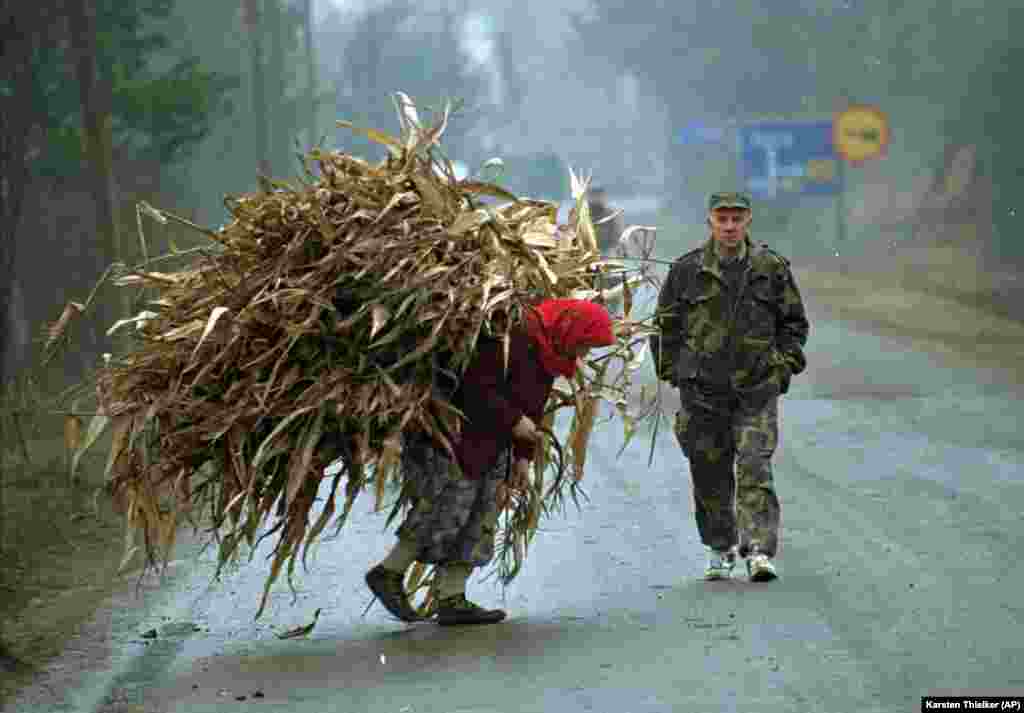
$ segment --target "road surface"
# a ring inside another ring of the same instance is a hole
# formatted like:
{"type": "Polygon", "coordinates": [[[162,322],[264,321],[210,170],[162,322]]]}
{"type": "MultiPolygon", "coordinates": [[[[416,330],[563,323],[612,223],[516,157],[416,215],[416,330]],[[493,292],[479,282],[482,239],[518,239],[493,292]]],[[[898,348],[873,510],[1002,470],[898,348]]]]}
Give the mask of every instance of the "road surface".
{"type": "Polygon", "coordinates": [[[582,511],[549,522],[519,579],[503,592],[495,581],[470,580],[470,595],[485,605],[505,605],[511,617],[499,626],[455,630],[395,623],[376,605],[363,617],[369,598],[361,576],[392,544],[381,517],[362,511],[337,540],[322,543],[295,602],[284,583],[276,588],[263,621],[252,621],[266,569],[257,563],[210,587],[211,559],[183,552],[163,587],[121,593],[47,671],[4,710],[204,712],[251,711],[402,713],[757,711],[891,712],[920,710],[920,697],[935,689],[1013,689],[1024,693],[1024,514],[1024,415],[1020,385],[896,339],[818,316],[813,325],[808,374],[797,378],[782,406],[782,443],[774,465],[784,518],[778,582],[702,582],[703,551],[697,538],[687,469],[668,428],[663,428],[648,467],[649,439],[640,437],[617,459],[622,427],[614,421],[595,435],[586,486],[591,499],[582,511]],[[321,607],[319,623],[307,639],[279,640],[274,632],[307,623],[321,607]]]}

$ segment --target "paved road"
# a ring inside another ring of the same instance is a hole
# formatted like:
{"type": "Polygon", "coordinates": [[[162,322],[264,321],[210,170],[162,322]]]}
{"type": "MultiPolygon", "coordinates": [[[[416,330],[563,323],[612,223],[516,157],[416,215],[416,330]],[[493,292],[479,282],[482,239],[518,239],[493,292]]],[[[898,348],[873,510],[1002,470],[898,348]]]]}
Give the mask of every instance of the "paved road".
{"type": "Polygon", "coordinates": [[[751,711],[919,711],[920,697],[932,689],[1024,688],[1024,569],[1017,558],[1024,549],[1024,413],[1017,384],[1001,384],[966,365],[951,366],[905,343],[819,320],[808,353],[814,369],[797,381],[782,407],[783,443],[775,463],[784,524],[779,582],[755,586],[742,577],[723,583],[702,583],[703,553],[696,536],[687,470],[668,431],[659,436],[652,467],[647,466],[647,440],[639,441],[616,460],[621,428],[615,422],[598,434],[587,486],[592,502],[581,512],[549,523],[520,578],[504,593],[494,581],[471,580],[471,594],[486,604],[505,604],[511,618],[500,626],[463,630],[391,623],[378,606],[362,617],[369,600],[360,576],[392,542],[380,518],[363,512],[338,540],[323,543],[294,603],[285,585],[277,589],[264,622],[252,622],[264,570],[258,566],[235,573],[215,588],[209,588],[210,561],[184,557],[162,590],[150,587],[141,601],[125,594],[91,628],[105,632],[108,646],[88,646],[90,661],[70,651],[9,710],[140,711],[338,711],[396,713],[751,711]],[[324,610],[313,634],[306,640],[278,640],[272,631],[307,623],[318,606],[324,610]],[[160,635],[147,643],[139,634],[153,627],[160,635]]]}

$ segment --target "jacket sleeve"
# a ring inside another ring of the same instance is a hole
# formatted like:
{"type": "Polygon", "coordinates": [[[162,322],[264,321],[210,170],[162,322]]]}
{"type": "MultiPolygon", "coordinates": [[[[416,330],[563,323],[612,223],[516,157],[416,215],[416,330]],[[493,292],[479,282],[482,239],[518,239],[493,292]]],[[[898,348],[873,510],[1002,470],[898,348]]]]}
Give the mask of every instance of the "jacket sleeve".
{"type": "Polygon", "coordinates": [[[515,460],[525,459],[531,462],[535,460],[536,450],[536,444],[518,440],[513,440],[513,455],[515,460]]]}
{"type": "Polygon", "coordinates": [[[655,362],[658,379],[674,383],[676,370],[675,362],[685,339],[685,327],[684,316],[681,312],[681,296],[685,288],[682,267],[678,262],[673,265],[659,294],[655,323],[658,331],[650,337],[651,354],[655,362]]]}
{"type": "Polygon", "coordinates": [[[780,302],[777,347],[783,360],[792,374],[800,374],[806,367],[806,359],[804,349],[809,333],[809,325],[801,295],[791,271],[787,264],[782,275],[781,296],[780,302]]]}
{"type": "Polygon", "coordinates": [[[500,433],[510,433],[524,413],[502,395],[502,385],[505,381],[504,364],[504,349],[501,341],[481,339],[478,345],[477,352],[462,376],[461,384],[463,413],[469,422],[475,424],[489,424],[500,433]]]}

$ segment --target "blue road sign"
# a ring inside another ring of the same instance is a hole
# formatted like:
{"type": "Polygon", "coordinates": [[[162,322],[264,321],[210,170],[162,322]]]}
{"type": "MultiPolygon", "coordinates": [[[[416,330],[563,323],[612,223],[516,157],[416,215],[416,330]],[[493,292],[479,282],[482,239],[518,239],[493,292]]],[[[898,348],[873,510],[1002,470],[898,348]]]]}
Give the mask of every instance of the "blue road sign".
{"type": "Polygon", "coordinates": [[[685,145],[702,145],[722,143],[725,138],[725,129],[722,127],[707,125],[697,121],[689,123],[682,127],[677,137],[678,143],[685,145]]]}
{"type": "Polygon", "coordinates": [[[832,120],[810,122],[776,121],[754,123],[740,127],[739,136],[741,167],[747,190],[758,200],[776,200],[805,195],[834,195],[841,192],[843,188],[838,156],[834,152],[832,137],[832,120]]]}

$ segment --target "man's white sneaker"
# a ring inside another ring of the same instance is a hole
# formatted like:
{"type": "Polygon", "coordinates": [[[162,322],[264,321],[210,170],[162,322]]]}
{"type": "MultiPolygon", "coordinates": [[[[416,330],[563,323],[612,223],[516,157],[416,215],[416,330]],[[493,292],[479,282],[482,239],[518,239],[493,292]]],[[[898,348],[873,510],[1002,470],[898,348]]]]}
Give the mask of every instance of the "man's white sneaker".
{"type": "Polygon", "coordinates": [[[708,562],[704,575],[704,579],[709,581],[729,579],[736,562],[736,556],[735,551],[731,549],[725,552],[709,549],[708,562]]]}
{"type": "Polygon", "coordinates": [[[778,576],[770,557],[762,553],[756,553],[749,556],[746,562],[749,577],[752,582],[765,582],[774,580],[778,576]]]}

